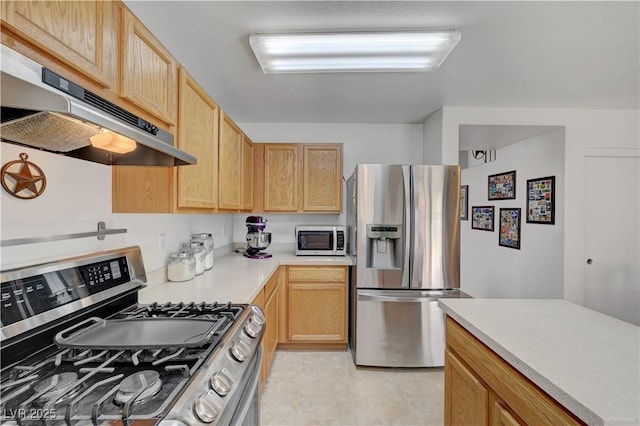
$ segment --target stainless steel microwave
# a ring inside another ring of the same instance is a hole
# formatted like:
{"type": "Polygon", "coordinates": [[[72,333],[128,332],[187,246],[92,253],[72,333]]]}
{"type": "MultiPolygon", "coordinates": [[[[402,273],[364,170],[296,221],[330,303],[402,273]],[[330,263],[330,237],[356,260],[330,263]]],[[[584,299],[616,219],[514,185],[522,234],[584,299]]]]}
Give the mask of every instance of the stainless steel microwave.
{"type": "Polygon", "coordinates": [[[342,256],[346,255],[345,246],[346,242],[345,235],[345,226],[319,225],[307,225],[305,226],[296,226],[295,230],[296,242],[296,255],[319,255],[342,256]]]}

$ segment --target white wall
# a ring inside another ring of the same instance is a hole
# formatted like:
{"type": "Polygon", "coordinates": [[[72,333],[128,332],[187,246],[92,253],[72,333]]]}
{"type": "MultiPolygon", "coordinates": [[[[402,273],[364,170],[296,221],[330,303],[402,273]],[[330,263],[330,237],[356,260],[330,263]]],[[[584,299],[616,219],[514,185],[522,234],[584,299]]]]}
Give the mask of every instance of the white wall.
{"type": "Polygon", "coordinates": [[[443,151],[442,144],[442,130],[443,110],[439,109],[428,117],[423,124],[423,156],[422,163],[435,165],[442,164],[459,164],[457,163],[444,163],[442,156],[443,151]]]}
{"type": "Polygon", "coordinates": [[[562,129],[510,145],[497,151],[497,160],[462,170],[462,185],[469,185],[469,220],[461,222],[461,289],[474,297],[525,298],[563,298],[564,174],[564,130],[562,129]],[[526,224],[526,180],[546,176],[556,176],[555,225],[526,224]],[[521,250],[498,246],[499,208],[521,208],[521,250]],[[487,176],[505,171],[516,170],[516,200],[487,201],[487,176]],[[471,229],[471,206],[493,205],[495,210],[494,233],[471,229]]]}
{"type": "Polygon", "coordinates": [[[638,148],[640,144],[640,110],[584,110],[548,109],[470,108],[446,107],[443,110],[443,147],[457,150],[459,145],[459,126],[466,124],[517,125],[540,125],[561,126],[565,128],[565,148],[564,221],[565,225],[564,246],[564,298],[575,303],[583,304],[583,267],[585,259],[584,216],[585,207],[583,186],[584,178],[584,153],[587,148],[638,148]]]}
{"type": "MultiPolygon", "coordinates": [[[[238,123],[244,132],[255,142],[343,143],[343,175],[345,179],[349,177],[358,163],[420,163],[423,155],[422,124],[342,124],[324,123],[318,124],[308,123],[238,123]]],[[[345,224],[345,213],[340,215],[334,214],[263,214],[267,219],[267,231],[272,232],[272,243],[294,243],[294,228],[296,224],[345,224]]],[[[247,215],[236,215],[234,219],[234,241],[240,242],[245,241],[246,231],[245,220],[247,215]]]]}
{"type": "Polygon", "coordinates": [[[29,160],[37,164],[45,173],[47,180],[46,191],[39,197],[32,200],[21,200],[9,195],[3,190],[0,199],[1,206],[0,237],[3,240],[95,231],[98,221],[105,221],[108,228],[128,228],[128,233],[107,236],[103,242],[94,237],[63,241],[4,247],[0,250],[0,263],[3,270],[10,268],[73,255],[138,244],[142,250],[146,271],[152,271],[165,266],[168,253],[178,249],[182,241],[188,241],[191,233],[200,232],[213,232],[215,248],[230,244],[232,240],[233,215],[216,215],[120,214],[111,214],[111,167],[22,147],[3,142],[0,145],[1,164],[20,158],[19,152],[27,152],[29,160]],[[164,245],[160,247],[160,237],[164,233],[164,245]]]}

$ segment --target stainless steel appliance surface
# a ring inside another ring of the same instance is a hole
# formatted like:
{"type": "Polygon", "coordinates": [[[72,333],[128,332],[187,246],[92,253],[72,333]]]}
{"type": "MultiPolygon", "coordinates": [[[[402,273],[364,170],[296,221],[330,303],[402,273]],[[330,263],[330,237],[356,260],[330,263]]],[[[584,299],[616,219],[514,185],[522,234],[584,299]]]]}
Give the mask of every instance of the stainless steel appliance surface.
{"type": "Polygon", "coordinates": [[[3,140],[89,161],[113,165],[171,166],[196,164],[197,160],[193,155],[175,148],[173,137],[170,133],[72,82],[2,44],[0,51],[2,59],[0,64],[2,120],[1,131],[3,140]],[[134,151],[121,154],[94,147],[91,141],[96,136],[105,137],[107,132],[112,137],[124,136],[136,142],[134,151]]]}
{"type": "Polygon", "coordinates": [[[354,260],[350,275],[350,346],[356,365],[392,367],[431,367],[444,365],[444,314],[437,306],[438,297],[460,297],[459,246],[459,206],[460,166],[382,165],[357,165],[347,184],[347,228],[349,236],[348,252],[354,260]]]}
{"type": "Polygon", "coordinates": [[[327,225],[300,225],[295,227],[296,251],[296,255],[300,256],[305,255],[320,256],[324,255],[331,256],[344,256],[346,253],[346,239],[345,241],[346,229],[344,226],[327,225]]]}
{"type": "Polygon", "coordinates": [[[2,424],[39,425],[43,424],[100,425],[152,425],[259,424],[259,382],[262,353],[260,347],[265,319],[263,311],[252,305],[213,302],[137,304],[137,293],[146,280],[140,248],[130,247],[77,257],[35,266],[2,272],[2,339],[1,348],[2,424]]]}

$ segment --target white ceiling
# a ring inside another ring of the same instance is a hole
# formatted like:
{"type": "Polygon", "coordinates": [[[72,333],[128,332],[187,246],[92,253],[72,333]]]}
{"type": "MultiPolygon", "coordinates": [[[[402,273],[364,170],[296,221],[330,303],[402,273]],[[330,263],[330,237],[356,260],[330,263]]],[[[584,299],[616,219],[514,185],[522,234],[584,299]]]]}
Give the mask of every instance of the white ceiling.
{"type": "Polygon", "coordinates": [[[379,123],[421,123],[430,114],[443,106],[488,107],[594,108],[640,108],[640,5],[638,1],[617,2],[533,1],[460,2],[400,1],[130,1],[125,2],[236,122],[379,123]],[[461,29],[462,39],[438,72],[428,73],[400,73],[294,74],[263,75],[247,41],[249,33],[300,31],[412,29],[451,29],[461,29]]]}

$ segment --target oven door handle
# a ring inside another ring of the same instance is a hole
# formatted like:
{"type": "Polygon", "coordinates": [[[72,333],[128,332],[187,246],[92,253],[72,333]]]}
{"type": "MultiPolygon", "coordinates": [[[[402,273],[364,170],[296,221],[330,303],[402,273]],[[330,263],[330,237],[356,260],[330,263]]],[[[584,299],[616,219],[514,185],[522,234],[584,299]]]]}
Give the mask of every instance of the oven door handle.
{"type": "MultiPolygon", "coordinates": [[[[261,374],[260,373],[260,367],[262,364],[262,349],[259,345],[257,353],[258,359],[256,365],[258,366],[257,373],[252,373],[253,375],[249,382],[248,387],[251,391],[248,398],[244,398],[244,401],[242,401],[242,405],[237,409],[238,416],[234,416],[233,423],[235,425],[242,425],[253,402],[253,396],[255,391],[259,392],[258,387],[261,374]]],[[[258,408],[259,410],[259,403],[258,408]]]]}

